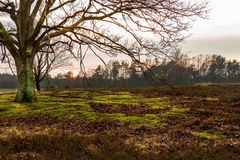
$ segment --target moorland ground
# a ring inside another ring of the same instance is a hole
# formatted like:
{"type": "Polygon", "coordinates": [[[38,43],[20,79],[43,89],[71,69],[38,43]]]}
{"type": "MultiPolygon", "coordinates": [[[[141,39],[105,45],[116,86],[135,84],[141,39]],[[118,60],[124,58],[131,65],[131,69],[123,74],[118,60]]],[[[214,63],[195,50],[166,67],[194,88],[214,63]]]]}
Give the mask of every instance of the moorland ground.
{"type": "Polygon", "coordinates": [[[61,90],[43,91],[38,94],[38,102],[27,104],[13,102],[15,93],[11,91],[4,91],[0,92],[0,159],[29,159],[58,160],[62,159],[71,160],[140,160],[189,159],[193,160],[206,159],[221,160],[240,159],[240,85],[231,85],[215,85],[184,87],[178,87],[174,90],[163,87],[155,89],[151,88],[145,89],[115,89],[61,90]]]}

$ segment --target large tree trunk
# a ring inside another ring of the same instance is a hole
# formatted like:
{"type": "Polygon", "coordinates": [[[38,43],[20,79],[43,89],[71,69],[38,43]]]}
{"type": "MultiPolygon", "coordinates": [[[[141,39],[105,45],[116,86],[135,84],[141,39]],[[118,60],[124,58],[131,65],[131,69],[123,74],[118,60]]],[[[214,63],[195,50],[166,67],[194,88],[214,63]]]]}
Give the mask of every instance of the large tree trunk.
{"type": "Polygon", "coordinates": [[[36,101],[36,98],[33,75],[33,58],[31,57],[23,57],[17,62],[16,62],[18,81],[18,88],[17,93],[15,99],[16,102],[31,102],[36,101]]]}

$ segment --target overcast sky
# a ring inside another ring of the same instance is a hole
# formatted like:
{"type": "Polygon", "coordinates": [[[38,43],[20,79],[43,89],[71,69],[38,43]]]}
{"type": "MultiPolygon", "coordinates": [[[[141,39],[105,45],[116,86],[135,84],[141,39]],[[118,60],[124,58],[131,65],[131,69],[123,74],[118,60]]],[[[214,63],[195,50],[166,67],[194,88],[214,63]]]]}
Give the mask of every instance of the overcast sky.
{"type": "MultiPolygon", "coordinates": [[[[199,19],[193,23],[193,27],[190,31],[191,36],[184,41],[181,45],[183,51],[191,56],[195,56],[201,54],[205,55],[206,54],[219,54],[224,56],[230,59],[236,59],[240,60],[240,18],[239,20],[240,14],[240,0],[209,0],[209,7],[211,11],[209,15],[208,19],[199,19]]],[[[90,55],[87,61],[88,68],[93,68],[101,62],[90,55]]],[[[205,0],[193,0],[201,2],[205,0]]]]}
{"type": "MultiPolygon", "coordinates": [[[[240,8],[240,0],[209,0],[209,7],[211,11],[207,20],[198,20],[193,23],[193,28],[190,30],[191,36],[184,41],[181,45],[183,51],[191,56],[202,54],[220,54],[230,59],[236,59],[240,60],[240,11],[239,6],[240,8]]],[[[86,64],[88,69],[95,68],[99,64],[101,64],[101,61],[92,55],[90,54],[87,59],[86,64]]],[[[79,69],[79,65],[76,65],[75,67],[63,69],[66,70],[75,70],[79,69]]],[[[109,59],[105,55],[101,55],[106,58],[104,59],[109,59]]],[[[55,72],[63,72],[63,70],[59,70],[55,72]]],[[[197,1],[201,2],[201,0],[193,0],[197,1]]]]}
{"type": "Polygon", "coordinates": [[[240,10],[239,8],[240,4],[240,0],[209,0],[211,11],[209,15],[209,20],[200,20],[196,21],[193,25],[194,27],[189,31],[193,34],[190,38],[186,39],[182,46],[184,50],[191,55],[202,54],[220,54],[229,58],[235,58],[240,60],[240,18],[239,20],[240,14],[240,10]]]}

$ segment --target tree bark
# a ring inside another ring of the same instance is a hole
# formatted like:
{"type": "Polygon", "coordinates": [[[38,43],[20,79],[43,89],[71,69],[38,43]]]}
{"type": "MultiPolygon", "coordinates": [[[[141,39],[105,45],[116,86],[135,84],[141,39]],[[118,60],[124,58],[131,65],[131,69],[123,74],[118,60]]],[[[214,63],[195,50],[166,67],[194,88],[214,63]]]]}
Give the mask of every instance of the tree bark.
{"type": "Polygon", "coordinates": [[[37,91],[41,91],[40,82],[39,80],[35,80],[36,86],[37,91]]]}
{"type": "Polygon", "coordinates": [[[16,62],[17,72],[18,80],[18,84],[17,93],[15,99],[16,102],[32,102],[36,101],[36,96],[34,84],[33,73],[33,58],[31,57],[23,57],[19,59],[19,62],[16,62]]]}

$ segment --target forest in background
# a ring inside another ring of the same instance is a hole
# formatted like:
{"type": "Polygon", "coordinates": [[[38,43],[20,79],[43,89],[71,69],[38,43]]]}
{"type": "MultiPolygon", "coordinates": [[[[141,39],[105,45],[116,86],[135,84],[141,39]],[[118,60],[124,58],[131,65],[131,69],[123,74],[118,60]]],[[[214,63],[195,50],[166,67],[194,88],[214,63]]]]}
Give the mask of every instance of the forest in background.
{"type": "MultiPolygon", "coordinates": [[[[185,54],[181,54],[181,50],[177,50],[173,55],[173,60],[146,59],[144,64],[145,68],[140,67],[137,63],[124,61],[112,60],[109,61],[105,67],[100,65],[95,68],[90,75],[84,75],[84,73],[77,75],[73,75],[72,70],[64,74],[59,74],[55,77],[48,76],[41,84],[41,88],[63,88],[67,89],[72,88],[94,88],[131,87],[146,87],[150,86],[173,85],[190,85],[198,83],[240,83],[240,62],[236,60],[229,60],[220,55],[200,55],[195,57],[189,58],[189,56],[185,54]]],[[[17,84],[17,80],[16,76],[5,73],[0,75],[0,88],[16,88],[17,84]]]]}

